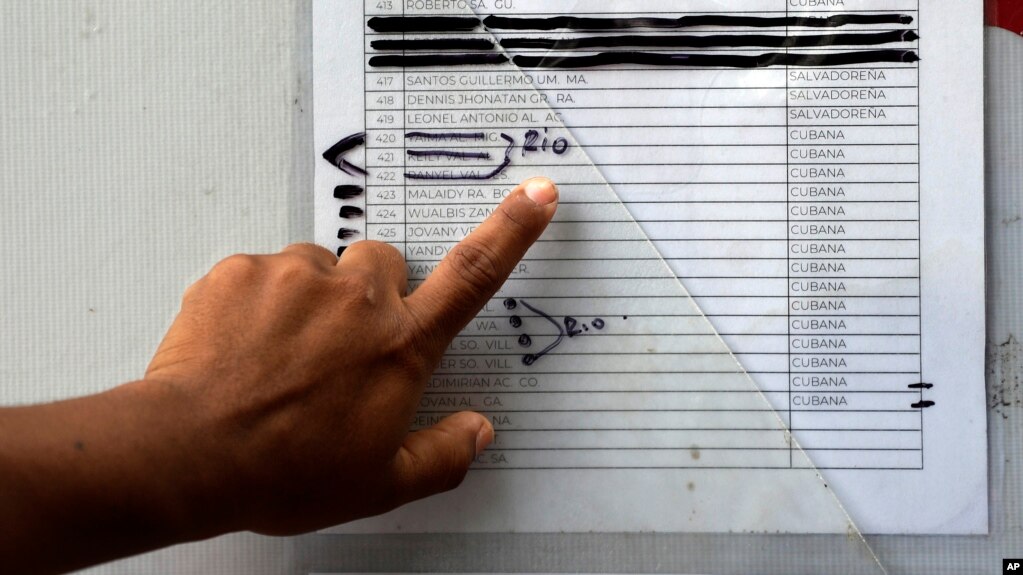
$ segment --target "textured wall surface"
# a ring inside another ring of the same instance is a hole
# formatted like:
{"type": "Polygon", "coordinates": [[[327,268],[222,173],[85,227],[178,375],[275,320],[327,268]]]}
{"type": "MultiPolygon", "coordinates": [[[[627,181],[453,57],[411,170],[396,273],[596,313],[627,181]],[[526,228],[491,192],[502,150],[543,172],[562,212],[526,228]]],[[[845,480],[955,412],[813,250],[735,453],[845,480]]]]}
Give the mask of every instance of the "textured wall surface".
{"type": "MultiPolygon", "coordinates": [[[[91,393],[138,377],[176,310],[181,291],[217,260],[231,253],[272,251],[293,240],[311,238],[309,197],[311,164],[308,77],[308,0],[151,1],[4,0],[0,5],[0,299],[0,404],[26,403],[91,393]]],[[[317,536],[294,541],[239,535],[167,550],[95,569],[94,573],[272,574],[308,568],[378,570],[679,572],[709,568],[696,557],[711,549],[721,558],[714,573],[780,572],[814,548],[812,540],[662,536],[512,536],[345,538],[317,536]],[[773,549],[775,568],[752,561],[740,550],[773,549]]],[[[1006,31],[989,31],[989,199],[989,394],[991,398],[992,536],[980,538],[870,538],[892,573],[994,573],[1002,557],[1023,554],[1021,463],[1023,422],[1020,394],[1023,295],[1020,251],[1023,246],[1023,97],[1023,40],[1006,31]]]]}

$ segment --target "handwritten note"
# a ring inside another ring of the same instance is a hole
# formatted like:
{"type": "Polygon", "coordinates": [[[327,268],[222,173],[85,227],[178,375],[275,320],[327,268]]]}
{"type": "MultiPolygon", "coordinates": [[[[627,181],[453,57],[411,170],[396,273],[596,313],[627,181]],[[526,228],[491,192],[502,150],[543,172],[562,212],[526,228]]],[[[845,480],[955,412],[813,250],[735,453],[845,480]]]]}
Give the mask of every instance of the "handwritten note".
{"type": "Polygon", "coordinates": [[[491,417],[498,440],[477,462],[459,495],[423,502],[355,529],[433,531],[684,530],[845,531],[849,517],[866,532],[973,533],[986,531],[983,347],[983,245],[979,3],[943,1],[920,6],[917,0],[761,1],[723,12],[720,2],[607,2],[581,12],[577,2],[526,0],[500,2],[368,2],[354,10],[349,2],[315,2],[316,241],[337,250],[360,238],[387,241],[404,252],[414,286],[429,274],[454,244],[480,223],[520,179],[544,173],[558,182],[563,195],[557,218],[496,298],[454,342],[428,385],[411,429],[429,426],[456,410],[475,409],[491,417]]]}

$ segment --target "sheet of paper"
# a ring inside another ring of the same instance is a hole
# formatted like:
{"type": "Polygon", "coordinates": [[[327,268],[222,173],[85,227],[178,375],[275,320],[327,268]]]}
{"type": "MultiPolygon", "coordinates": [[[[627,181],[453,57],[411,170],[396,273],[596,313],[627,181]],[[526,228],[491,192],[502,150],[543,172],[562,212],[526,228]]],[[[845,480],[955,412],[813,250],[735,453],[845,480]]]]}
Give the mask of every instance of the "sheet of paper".
{"type": "Polygon", "coordinates": [[[543,172],[558,181],[564,196],[557,220],[498,297],[455,343],[428,387],[415,426],[427,426],[447,413],[469,408],[489,414],[498,430],[498,443],[479,460],[458,497],[437,498],[356,528],[370,530],[529,531],[730,530],[730,519],[710,520],[708,514],[742,514],[723,505],[725,484],[765,490],[757,515],[775,507],[763,530],[830,531],[844,528],[827,496],[770,502],[771,489],[809,484],[802,470],[816,466],[862,530],[874,533],[980,533],[986,531],[986,453],[983,365],[983,184],[980,2],[896,0],[762,1],[733,5],[707,0],[678,5],[664,0],[592,3],[563,0],[319,2],[314,3],[314,47],[317,241],[333,249],[364,238],[391,242],[405,253],[414,284],[507,193],[513,182],[543,172]],[[811,516],[814,506],[829,506],[820,524],[793,525],[791,519],[811,516]],[[802,451],[766,418],[776,416],[791,430],[802,451]],[[776,508],[805,505],[812,511],[786,516],[776,508]]]}

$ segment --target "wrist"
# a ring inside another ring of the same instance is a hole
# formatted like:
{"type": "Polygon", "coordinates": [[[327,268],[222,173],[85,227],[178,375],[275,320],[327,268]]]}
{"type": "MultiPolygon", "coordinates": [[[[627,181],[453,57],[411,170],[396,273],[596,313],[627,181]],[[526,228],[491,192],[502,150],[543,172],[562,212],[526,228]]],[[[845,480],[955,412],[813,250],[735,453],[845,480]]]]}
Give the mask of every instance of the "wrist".
{"type": "Polygon", "coordinates": [[[118,401],[135,408],[137,416],[127,423],[125,428],[139,430],[139,441],[125,457],[135,468],[128,471],[136,478],[132,483],[145,489],[132,489],[133,496],[161,526],[165,536],[177,543],[206,539],[242,529],[239,511],[239,495],[229,487],[233,482],[233,454],[225,446],[226,425],[193,393],[174,384],[158,380],[140,380],[112,391],[124,395],[118,401]]]}
{"type": "Polygon", "coordinates": [[[208,538],[236,529],[230,501],[220,484],[227,475],[210,447],[217,444],[214,426],[192,398],[171,385],[140,380],[94,396],[37,406],[0,409],[0,512],[8,529],[1,529],[0,563],[41,572],[65,571],[173,544],[208,538]],[[51,541],[61,541],[61,553],[52,553],[51,541]]]}

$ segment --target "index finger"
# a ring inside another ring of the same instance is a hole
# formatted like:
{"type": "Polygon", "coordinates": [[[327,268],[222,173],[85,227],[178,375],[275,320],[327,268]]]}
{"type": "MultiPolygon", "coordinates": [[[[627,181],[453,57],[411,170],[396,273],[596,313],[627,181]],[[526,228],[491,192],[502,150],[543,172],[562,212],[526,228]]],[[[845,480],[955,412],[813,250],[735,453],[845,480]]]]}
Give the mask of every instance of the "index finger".
{"type": "Polygon", "coordinates": [[[421,325],[445,345],[467,325],[500,288],[528,250],[544,231],[557,209],[558,192],[553,182],[546,178],[533,178],[518,185],[484,222],[451,250],[425,282],[405,300],[411,311],[421,320],[421,325]]]}

